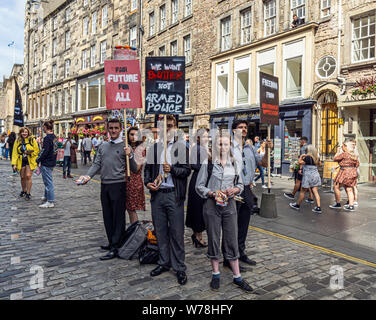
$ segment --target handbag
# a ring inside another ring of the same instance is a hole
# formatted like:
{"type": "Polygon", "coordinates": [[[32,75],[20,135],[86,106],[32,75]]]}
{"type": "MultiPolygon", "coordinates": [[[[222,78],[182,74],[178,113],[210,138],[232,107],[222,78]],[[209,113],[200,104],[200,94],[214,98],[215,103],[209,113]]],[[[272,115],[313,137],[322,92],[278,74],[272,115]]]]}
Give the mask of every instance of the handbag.
{"type": "Polygon", "coordinates": [[[147,243],[140,249],[139,254],[139,262],[141,265],[144,264],[158,264],[159,256],[159,250],[157,245],[149,243],[147,243]]]}

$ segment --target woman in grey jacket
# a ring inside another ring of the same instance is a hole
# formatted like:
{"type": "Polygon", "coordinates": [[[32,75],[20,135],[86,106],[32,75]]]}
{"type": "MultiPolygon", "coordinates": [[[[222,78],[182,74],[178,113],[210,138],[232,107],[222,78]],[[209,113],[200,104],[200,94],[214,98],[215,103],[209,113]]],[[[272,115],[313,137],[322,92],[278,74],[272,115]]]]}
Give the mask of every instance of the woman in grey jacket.
{"type": "Polygon", "coordinates": [[[202,165],[197,178],[196,191],[202,198],[206,200],[203,208],[204,220],[208,236],[208,256],[211,260],[213,274],[210,286],[213,290],[218,290],[220,286],[220,282],[219,261],[221,257],[220,250],[220,240],[221,228],[223,233],[222,240],[225,259],[229,261],[233,272],[234,284],[238,286],[245,291],[249,292],[253,290],[245,280],[241,278],[239,267],[239,253],[237,235],[237,216],[236,203],[233,197],[243,192],[244,186],[240,174],[241,168],[237,168],[236,163],[231,152],[231,139],[230,134],[227,133],[217,136],[214,142],[212,151],[213,157],[212,163],[207,162],[202,165]]]}

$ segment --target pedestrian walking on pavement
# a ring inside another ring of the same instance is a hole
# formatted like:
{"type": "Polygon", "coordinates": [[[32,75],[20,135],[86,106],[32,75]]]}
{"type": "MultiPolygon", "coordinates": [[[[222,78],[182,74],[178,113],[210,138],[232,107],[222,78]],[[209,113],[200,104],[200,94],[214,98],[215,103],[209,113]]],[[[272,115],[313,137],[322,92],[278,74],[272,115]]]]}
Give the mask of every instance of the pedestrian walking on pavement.
{"type": "Polygon", "coordinates": [[[72,139],[72,133],[68,132],[68,138],[63,141],[64,154],[63,169],[63,177],[64,179],[69,178],[73,178],[73,176],[71,176],[72,150],[72,146],[73,148],[76,144],[75,140],[72,139]]]}
{"type": "Polygon", "coordinates": [[[207,244],[204,243],[202,239],[202,232],[205,231],[205,224],[203,216],[203,207],[204,201],[197,193],[195,188],[198,174],[202,163],[206,160],[211,157],[211,155],[208,149],[209,135],[208,129],[200,128],[196,133],[194,139],[195,143],[190,151],[190,166],[193,171],[189,184],[187,209],[186,220],[186,226],[192,229],[193,233],[191,237],[193,245],[197,248],[207,247],[207,244]]]}
{"type": "Polygon", "coordinates": [[[137,173],[137,165],[130,147],[126,146],[120,135],[122,128],[120,120],[113,118],[108,121],[108,130],[111,137],[110,141],[103,144],[99,147],[97,156],[93,164],[89,169],[86,176],[81,176],[77,181],[78,184],[87,184],[96,174],[100,173],[101,177],[101,200],[104,224],[109,245],[101,246],[102,249],[109,252],[100,258],[100,260],[109,260],[118,257],[118,250],[122,244],[125,232],[126,222],[125,212],[126,210],[126,184],[125,180],[126,160],[126,154],[130,159],[130,170],[137,173]]]}
{"type": "Polygon", "coordinates": [[[175,140],[175,134],[177,129],[176,122],[176,118],[172,115],[167,115],[167,162],[165,161],[164,142],[164,138],[150,147],[147,153],[147,163],[144,170],[144,184],[150,190],[152,218],[158,242],[159,254],[158,267],[151,271],[150,275],[153,277],[168,271],[172,267],[176,273],[179,284],[184,285],[187,281],[185,260],[184,237],[184,204],[187,188],[187,179],[191,172],[189,164],[189,151],[184,140],[175,140]]]}
{"type": "MultiPolygon", "coordinates": [[[[11,162],[12,160],[13,150],[14,144],[17,138],[15,132],[11,132],[8,139],[9,151],[9,155],[11,162]]],[[[12,166],[13,174],[17,174],[17,170],[12,166]]]]}
{"type": "Polygon", "coordinates": [[[322,214],[320,197],[317,188],[321,186],[321,180],[320,175],[318,171],[318,166],[321,166],[321,162],[319,158],[317,150],[312,144],[307,145],[307,153],[300,156],[299,161],[299,165],[303,165],[303,177],[302,182],[301,189],[298,201],[294,203],[290,203],[290,207],[296,210],[300,210],[300,206],[304,199],[305,195],[307,191],[311,190],[316,200],[316,207],[311,210],[314,212],[320,214],[322,214]]]}
{"type": "Polygon", "coordinates": [[[16,170],[20,172],[21,184],[22,190],[19,197],[25,197],[26,201],[31,199],[32,177],[33,172],[37,166],[36,160],[39,153],[39,149],[35,138],[31,136],[31,132],[28,128],[24,127],[19,130],[19,136],[14,143],[12,153],[11,163],[14,171],[16,170]]]}
{"type": "Polygon", "coordinates": [[[58,148],[58,138],[54,135],[53,128],[54,120],[50,120],[43,123],[43,130],[46,135],[43,140],[42,149],[36,161],[40,166],[42,177],[45,187],[44,197],[41,200],[46,202],[39,206],[41,208],[53,208],[55,200],[54,188],[53,179],[53,170],[56,165],[57,152],[58,148]]]}
{"type": "MultiPolygon", "coordinates": [[[[292,193],[284,193],[285,197],[291,200],[294,200],[297,192],[300,191],[303,178],[303,174],[302,165],[299,165],[299,168],[295,169],[294,175],[295,177],[295,184],[292,193]]],[[[299,156],[300,156],[307,153],[308,138],[306,137],[302,137],[300,140],[300,152],[299,156]]],[[[312,190],[310,188],[309,191],[309,198],[305,201],[312,204],[314,203],[312,190]]]]}
{"type": "Polygon", "coordinates": [[[237,210],[234,196],[239,195],[243,192],[244,188],[241,175],[241,167],[237,166],[237,161],[233,156],[231,150],[231,138],[229,133],[223,131],[222,135],[217,135],[214,141],[212,152],[213,158],[211,163],[207,161],[201,167],[197,178],[196,189],[197,193],[204,199],[206,199],[204,206],[204,219],[208,235],[208,251],[207,256],[211,260],[212,272],[212,278],[210,284],[211,290],[218,290],[220,286],[220,279],[219,262],[221,258],[220,245],[220,237],[222,232],[222,248],[224,257],[230,264],[233,274],[233,283],[245,291],[249,292],[254,290],[250,286],[241,276],[239,266],[238,224],[237,217],[237,210]]]}
{"type": "Polygon", "coordinates": [[[340,196],[340,188],[343,187],[345,188],[348,198],[349,204],[344,206],[344,210],[349,211],[354,211],[354,195],[353,188],[357,183],[357,169],[359,166],[359,160],[354,150],[354,145],[348,140],[343,143],[342,148],[339,149],[333,160],[337,162],[340,166],[340,170],[335,179],[334,190],[335,197],[336,203],[328,207],[335,209],[341,209],[340,196]]]}
{"type": "MultiPolygon", "coordinates": [[[[265,184],[265,176],[264,169],[261,165],[257,165],[257,169],[259,170],[259,176],[254,179],[254,183],[255,182],[261,178],[262,182],[262,188],[267,188],[267,186],[265,184]]],[[[264,157],[266,148],[266,141],[262,141],[264,142],[261,142],[260,146],[257,150],[257,153],[259,153],[262,159],[264,157]]]]}
{"type": "Polygon", "coordinates": [[[82,146],[84,153],[84,165],[87,165],[87,158],[89,161],[90,164],[91,162],[91,154],[93,147],[92,141],[89,136],[90,135],[86,135],[82,142],[82,146]]]}
{"type": "Polygon", "coordinates": [[[145,149],[142,144],[142,141],[138,141],[138,133],[139,129],[136,127],[132,127],[128,129],[128,141],[131,147],[134,154],[135,160],[137,164],[137,173],[131,172],[130,175],[130,180],[126,179],[127,192],[126,195],[126,206],[129,216],[131,225],[132,224],[139,220],[138,219],[137,210],[146,211],[145,196],[144,187],[142,177],[142,171],[144,159],[146,155],[145,149]]]}
{"type": "MultiPolygon", "coordinates": [[[[252,144],[252,141],[247,140],[248,132],[248,122],[245,120],[237,120],[233,122],[232,129],[234,138],[232,151],[238,167],[240,170],[241,177],[244,185],[244,189],[240,196],[244,201],[237,201],[237,219],[238,231],[237,236],[239,249],[240,261],[253,266],[257,264],[255,261],[250,259],[246,253],[246,241],[250,220],[255,204],[255,197],[252,191],[255,172],[257,166],[267,165],[267,153],[258,153],[252,144]]],[[[231,268],[228,260],[224,256],[224,267],[231,268]]],[[[241,265],[240,267],[240,271],[246,271],[241,265]]],[[[221,250],[224,251],[223,245],[221,250]]],[[[267,150],[267,146],[265,146],[265,150],[267,150]]]]}

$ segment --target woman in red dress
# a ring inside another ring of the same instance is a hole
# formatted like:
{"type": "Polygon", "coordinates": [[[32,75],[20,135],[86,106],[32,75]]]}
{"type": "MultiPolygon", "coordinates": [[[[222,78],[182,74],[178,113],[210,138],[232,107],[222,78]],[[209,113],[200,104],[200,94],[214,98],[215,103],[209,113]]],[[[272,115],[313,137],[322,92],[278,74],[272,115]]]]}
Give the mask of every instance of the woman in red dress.
{"type": "Polygon", "coordinates": [[[128,142],[132,148],[134,153],[135,159],[138,165],[138,169],[137,173],[130,172],[130,181],[126,178],[127,189],[126,192],[126,206],[130,219],[130,223],[132,224],[138,220],[138,218],[136,210],[146,210],[145,201],[144,185],[142,179],[142,164],[145,157],[145,148],[141,147],[142,142],[138,140],[138,128],[136,127],[129,128],[127,133],[128,137],[128,142]]]}
{"type": "Polygon", "coordinates": [[[336,177],[335,182],[335,188],[334,188],[336,200],[336,205],[330,207],[336,207],[340,208],[340,187],[344,187],[348,196],[349,204],[344,206],[344,209],[348,211],[354,211],[354,196],[353,187],[356,186],[357,180],[357,169],[359,166],[359,161],[354,149],[353,145],[349,142],[345,142],[342,147],[342,150],[338,151],[333,160],[339,163],[340,170],[336,177]]]}

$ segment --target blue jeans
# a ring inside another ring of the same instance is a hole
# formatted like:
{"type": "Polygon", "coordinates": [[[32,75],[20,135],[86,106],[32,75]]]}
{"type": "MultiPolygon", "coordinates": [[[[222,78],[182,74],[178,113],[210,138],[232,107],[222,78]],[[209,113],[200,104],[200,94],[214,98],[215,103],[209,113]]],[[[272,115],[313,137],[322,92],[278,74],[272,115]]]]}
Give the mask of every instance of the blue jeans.
{"type": "Polygon", "coordinates": [[[265,184],[264,177],[264,170],[262,166],[257,166],[258,170],[259,168],[260,175],[253,181],[256,181],[261,178],[263,186],[265,184]]]}
{"type": "Polygon", "coordinates": [[[49,167],[41,166],[41,171],[42,177],[45,187],[45,195],[44,195],[48,202],[54,202],[55,199],[54,194],[54,187],[52,177],[53,167],[49,167]]]}
{"type": "Polygon", "coordinates": [[[71,157],[69,156],[64,156],[63,167],[63,174],[65,177],[67,172],[68,176],[71,174],[71,157]]]}

